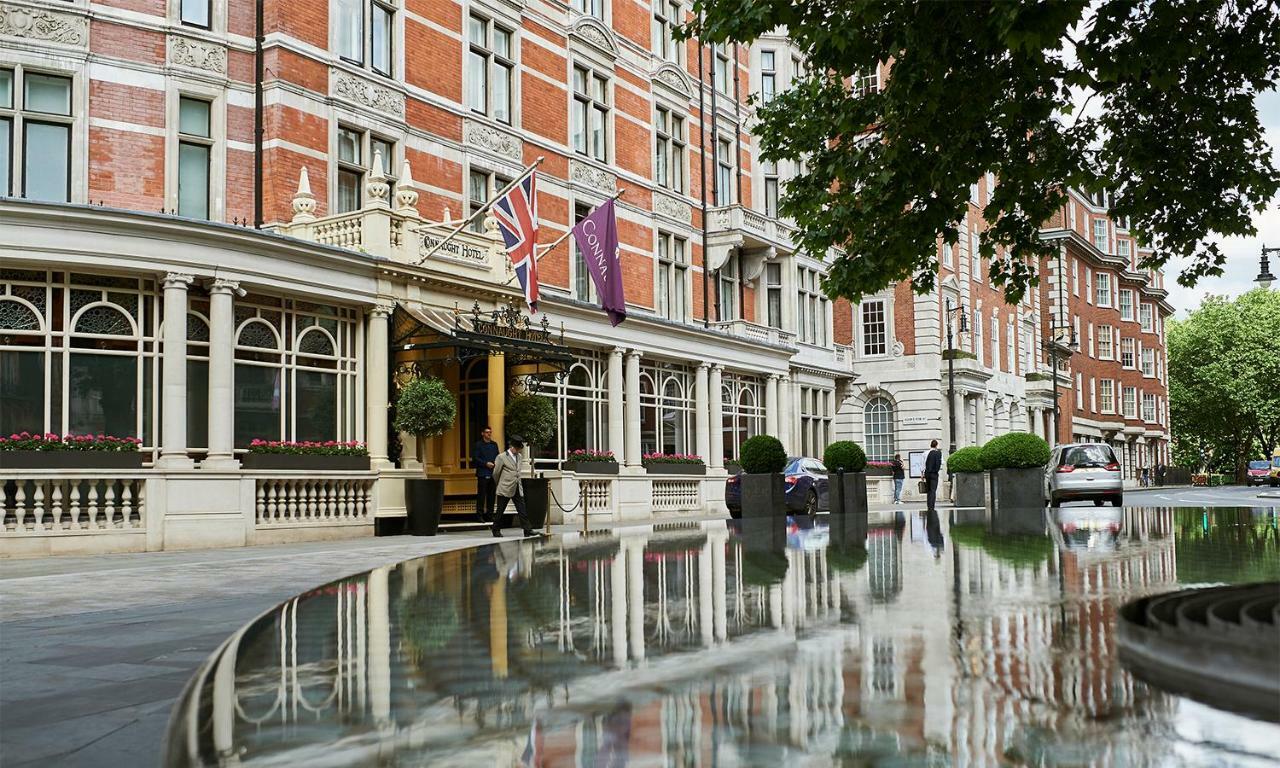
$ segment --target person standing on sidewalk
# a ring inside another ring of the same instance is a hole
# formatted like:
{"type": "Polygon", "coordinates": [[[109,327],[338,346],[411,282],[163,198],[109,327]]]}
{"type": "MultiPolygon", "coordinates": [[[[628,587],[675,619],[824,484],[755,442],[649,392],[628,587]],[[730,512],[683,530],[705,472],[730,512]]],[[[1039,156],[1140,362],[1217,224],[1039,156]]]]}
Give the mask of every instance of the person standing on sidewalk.
{"type": "Polygon", "coordinates": [[[500,452],[498,444],[492,440],[492,428],[486,425],[482,430],[480,439],[474,443],[471,454],[471,458],[477,480],[476,503],[475,511],[478,522],[492,522],[495,510],[495,487],[493,475],[496,460],[500,452]]]}
{"type": "Polygon", "coordinates": [[[526,537],[534,535],[527,514],[520,476],[521,454],[523,447],[523,442],[520,438],[513,436],[508,439],[508,450],[497,457],[493,470],[493,481],[496,489],[497,503],[496,513],[492,525],[492,536],[502,538],[502,525],[508,503],[514,501],[517,515],[517,521],[526,537]]]}
{"type": "Polygon", "coordinates": [[[903,504],[901,497],[905,479],[905,469],[900,454],[895,453],[892,460],[892,474],[894,486],[894,504],[903,504]]]}
{"type": "Polygon", "coordinates": [[[930,450],[926,458],[924,472],[927,488],[927,510],[934,511],[942,459],[942,453],[938,446],[938,442],[935,438],[930,444],[930,450]]]}

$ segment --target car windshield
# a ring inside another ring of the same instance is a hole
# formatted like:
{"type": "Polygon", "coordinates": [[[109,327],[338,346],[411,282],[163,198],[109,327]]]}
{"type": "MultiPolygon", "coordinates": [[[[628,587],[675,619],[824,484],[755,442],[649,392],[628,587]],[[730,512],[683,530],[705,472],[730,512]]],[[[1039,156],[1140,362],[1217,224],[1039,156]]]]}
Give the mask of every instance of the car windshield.
{"type": "Polygon", "coordinates": [[[1264,470],[1270,468],[1270,464],[1267,460],[1249,461],[1249,469],[1256,470],[1264,470]]]}
{"type": "Polygon", "coordinates": [[[1064,451],[1060,464],[1065,465],[1072,465],[1078,467],[1103,467],[1114,462],[1114,455],[1109,447],[1099,444],[1093,445],[1082,445],[1069,447],[1064,451]]]}
{"type": "Polygon", "coordinates": [[[794,457],[788,459],[788,463],[784,470],[784,474],[796,474],[800,472],[803,459],[794,457]]]}

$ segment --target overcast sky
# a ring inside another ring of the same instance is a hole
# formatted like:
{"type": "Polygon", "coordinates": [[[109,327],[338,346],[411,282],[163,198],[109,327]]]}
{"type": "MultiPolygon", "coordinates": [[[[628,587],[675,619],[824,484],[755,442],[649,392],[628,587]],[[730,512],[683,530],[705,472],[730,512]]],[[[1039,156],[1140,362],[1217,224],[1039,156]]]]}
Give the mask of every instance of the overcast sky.
{"type": "MultiPolygon", "coordinates": [[[[1262,246],[1280,247],[1280,198],[1273,200],[1266,210],[1254,215],[1253,222],[1259,233],[1251,238],[1235,237],[1218,240],[1226,259],[1223,276],[1204,279],[1194,288],[1186,288],[1176,283],[1176,277],[1181,271],[1184,259],[1173,259],[1165,268],[1165,287],[1170,293],[1169,299],[1180,317],[1198,306],[1203,296],[1209,294],[1236,296],[1256,286],[1253,282],[1259,271],[1259,261],[1262,246]]],[[[1261,121],[1267,134],[1267,141],[1274,152],[1276,161],[1280,163],[1280,92],[1270,90],[1257,99],[1261,121]]],[[[1271,255],[1271,273],[1280,278],[1280,256],[1271,255]]],[[[1273,288],[1280,287],[1280,283],[1273,283],[1273,288]]]]}

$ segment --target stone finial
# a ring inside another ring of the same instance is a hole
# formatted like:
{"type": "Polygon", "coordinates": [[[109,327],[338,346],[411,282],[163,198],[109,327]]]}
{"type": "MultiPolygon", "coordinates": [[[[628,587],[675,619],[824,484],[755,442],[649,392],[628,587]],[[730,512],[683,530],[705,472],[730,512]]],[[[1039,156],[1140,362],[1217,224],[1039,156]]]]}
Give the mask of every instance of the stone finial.
{"type": "Polygon", "coordinates": [[[401,175],[396,187],[395,195],[397,204],[397,212],[408,215],[417,215],[416,205],[420,195],[413,187],[413,181],[409,161],[405,159],[402,165],[401,175]]]}
{"type": "Polygon", "coordinates": [[[367,179],[365,187],[366,196],[365,209],[382,208],[389,208],[390,185],[386,182],[388,178],[383,171],[384,161],[381,149],[375,150],[372,167],[367,179]]]}
{"type": "Polygon", "coordinates": [[[444,205],[442,208],[442,222],[446,223],[451,221],[451,212],[448,206],[444,205]]]}
{"type": "Polygon", "coordinates": [[[293,216],[291,220],[292,225],[311,222],[315,220],[316,202],[310,187],[307,167],[303,165],[300,171],[297,190],[292,201],[293,216]]]}

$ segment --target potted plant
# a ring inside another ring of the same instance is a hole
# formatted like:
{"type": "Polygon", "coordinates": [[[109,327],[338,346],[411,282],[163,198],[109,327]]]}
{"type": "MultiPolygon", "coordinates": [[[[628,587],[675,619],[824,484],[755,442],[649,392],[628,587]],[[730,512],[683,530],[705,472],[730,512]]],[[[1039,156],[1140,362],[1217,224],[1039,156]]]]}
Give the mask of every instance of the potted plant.
{"type": "Polygon", "coordinates": [[[1043,489],[1043,470],[1050,457],[1050,449],[1046,441],[1036,435],[1020,432],[1013,432],[991,439],[981,449],[981,464],[989,473],[989,490],[987,496],[987,508],[1043,508],[1045,504],[1043,489]]]}
{"type": "Polygon", "coordinates": [[[863,449],[854,441],[837,441],[828,445],[824,453],[823,462],[828,472],[829,507],[832,514],[867,514],[868,508],[866,482],[867,474],[865,470],[868,463],[863,449]]]}
{"type": "Polygon", "coordinates": [[[577,449],[570,452],[565,461],[561,462],[560,470],[574,472],[580,474],[618,474],[618,464],[612,451],[599,451],[591,449],[577,449]]]}
{"type": "Polygon", "coordinates": [[[947,471],[951,481],[953,502],[956,507],[983,507],[985,503],[985,484],[984,467],[982,461],[982,448],[974,446],[959,449],[947,458],[947,471]]]}
{"type": "Polygon", "coordinates": [[[741,446],[740,461],[744,473],[739,476],[741,498],[740,515],[745,518],[785,515],[785,499],[782,472],[786,468],[787,456],[781,443],[777,438],[767,435],[757,435],[746,440],[741,446]]]}
{"type": "MultiPolygon", "coordinates": [[[[554,405],[550,399],[536,395],[527,394],[513,397],[508,400],[505,415],[505,435],[509,438],[520,437],[528,447],[530,468],[534,466],[534,449],[546,446],[554,436],[557,423],[554,405]]],[[[540,475],[521,479],[525,499],[526,511],[531,527],[536,530],[544,527],[549,504],[549,481],[540,475]]]]}
{"type": "Polygon", "coordinates": [[[370,465],[367,448],[363,443],[330,441],[270,441],[255,439],[249,443],[248,451],[242,458],[242,467],[246,469],[273,470],[341,471],[353,471],[368,470],[370,465]]]}
{"type": "MultiPolygon", "coordinates": [[[[395,429],[421,438],[438,436],[452,427],[456,417],[456,401],[454,395],[439,378],[419,378],[411,381],[402,388],[396,401],[395,429]]],[[[405,485],[406,514],[409,532],[413,535],[434,536],[438,530],[444,499],[444,482],[441,478],[406,478],[405,485]]]]}
{"type": "Polygon", "coordinates": [[[650,453],[642,455],[642,464],[649,474],[706,475],[706,464],[701,456],[690,454],[678,454],[650,453]]]}
{"type": "Polygon", "coordinates": [[[32,434],[25,431],[0,438],[0,468],[9,469],[138,469],[142,467],[143,454],[139,452],[140,439],[132,437],[118,437],[106,435],[80,435],[32,434]]]}

